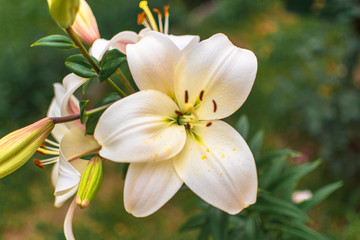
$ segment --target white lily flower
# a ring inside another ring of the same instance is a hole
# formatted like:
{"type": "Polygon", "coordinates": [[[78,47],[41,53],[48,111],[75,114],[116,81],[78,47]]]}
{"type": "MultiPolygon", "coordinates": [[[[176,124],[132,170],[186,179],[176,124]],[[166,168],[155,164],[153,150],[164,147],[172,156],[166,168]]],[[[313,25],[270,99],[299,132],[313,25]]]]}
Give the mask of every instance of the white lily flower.
{"type": "MultiPolygon", "coordinates": [[[[81,159],[81,157],[97,151],[99,146],[92,136],[85,136],[85,126],[81,124],[79,120],[74,121],[62,124],[57,124],[52,132],[53,137],[61,144],[48,140],[47,143],[54,146],[40,149],[37,151],[55,156],[52,158],[38,161],[38,165],[44,165],[55,162],[52,172],[52,182],[55,188],[55,201],[54,205],[57,207],[61,207],[64,203],[67,200],[75,194],[79,183],[81,174],[84,170],[88,161],[81,159]]],[[[47,115],[50,117],[62,117],[80,113],[78,99],[73,94],[77,88],[83,84],[88,79],[80,78],[74,74],[70,74],[64,78],[63,85],[56,83],[54,84],[55,96],[51,104],[47,115]]]]}
{"type": "Polygon", "coordinates": [[[124,195],[125,209],[134,216],[143,217],[154,213],[170,199],[184,183],[201,198],[210,204],[230,214],[235,214],[256,201],[257,189],[257,174],[253,156],[245,141],[230,125],[218,119],[224,118],[234,113],[243,103],[249,94],[255,79],[257,68],[257,59],[251,51],[235,47],[224,34],[217,34],[182,51],[166,34],[150,31],[135,44],[127,44],[126,51],[130,70],[140,91],[114,103],[103,113],[96,127],[94,137],[102,147],[100,154],[104,158],[117,162],[130,162],[125,182],[124,195]]]}

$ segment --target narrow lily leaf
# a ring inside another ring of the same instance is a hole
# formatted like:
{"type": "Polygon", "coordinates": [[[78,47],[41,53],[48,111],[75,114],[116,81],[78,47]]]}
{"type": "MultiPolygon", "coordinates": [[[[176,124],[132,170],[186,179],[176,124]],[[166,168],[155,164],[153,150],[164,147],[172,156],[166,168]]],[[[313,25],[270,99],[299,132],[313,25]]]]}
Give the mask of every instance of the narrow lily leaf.
{"type": "Polygon", "coordinates": [[[306,221],[308,220],[308,216],[300,209],[295,205],[290,202],[265,194],[261,194],[258,198],[257,204],[254,205],[250,207],[250,208],[254,210],[259,211],[263,214],[270,214],[276,216],[281,216],[289,218],[293,218],[295,220],[306,221]]]}
{"type": "Polygon", "coordinates": [[[212,236],[214,240],[227,240],[227,232],[228,228],[229,216],[228,214],[216,208],[212,207],[211,207],[209,212],[209,216],[211,231],[212,236]]]}
{"type": "Polygon", "coordinates": [[[249,123],[248,119],[246,115],[244,115],[240,117],[236,124],[236,128],[237,130],[244,139],[246,140],[248,136],[249,130],[249,123]]]}
{"type": "Polygon", "coordinates": [[[303,164],[300,166],[292,169],[288,171],[280,178],[272,184],[269,188],[273,188],[273,190],[285,187],[294,186],[297,181],[301,178],[317,168],[321,163],[321,160],[319,160],[312,162],[303,164]]]}
{"type": "Polygon", "coordinates": [[[91,78],[96,76],[96,74],[95,72],[87,61],[81,54],[76,54],[78,55],[73,55],[67,58],[65,62],[65,66],[72,72],[81,77],[87,78],[91,78]]]}
{"type": "Polygon", "coordinates": [[[264,189],[268,189],[269,186],[280,177],[281,177],[281,172],[283,169],[285,164],[285,160],[283,159],[278,159],[273,161],[272,165],[269,166],[263,174],[262,178],[259,179],[259,184],[260,188],[264,189]]]}
{"type": "Polygon", "coordinates": [[[263,156],[257,163],[258,168],[261,169],[262,167],[263,166],[273,162],[275,160],[280,159],[284,159],[290,157],[295,157],[299,156],[299,152],[289,149],[279,149],[281,150],[276,150],[268,153],[263,156]]]}
{"type": "Polygon", "coordinates": [[[122,63],[126,61],[126,59],[123,53],[121,53],[118,49],[114,49],[107,52],[102,59],[100,63],[100,69],[99,80],[102,81],[103,81],[110,77],[122,63]]]}
{"type": "Polygon", "coordinates": [[[195,215],[189,218],[181,227],[179,231],[182,232],[192,230],[198,228],[202,226],[206,223],[207,218],[206,214],[202,213],[195,215]]]}
{"type": "Polygon", "coordinates": [[[311,209],[328,197],[331,194],[341,187],[343,186],[342,180],[331,184],[329,184],[321,188],[315,192],[311,198],[298,204],[299,208],[304,209],[302,210],[307,211],[311,209]]]}
{"type": "Polygon", "coordinates": [[[38,40],[30,46],[32,47],[37,46],[43,46],[56,48],[63,49],[71,49],[76,48],[76,46],[72,40],[67,36],[63,35],[52,35],[45,37],[38,40]]]}
{"type": "Polygon", "coordinates": [[[90,100],[82,100],[82,102],[81,100],[79,104],[80,106],[80,120],[82,124],[85,124],[88,118],[88,116],[86,112],[86,107],[89,101],[90,100]]]}
{"type": "Polygon", "coordinates": [[[262,145],[264,133],[262,130],[260,130],[252,137],[249,143],[249,146],[254,156],[255,160],[259,159],[260,155],[260,152],[262,145]]]}
{"type": "Polygon", "coordinates": [[[268,226],[273,229],[280,230],[281,232],[285,232],[291,235],[301,239],[307,240],[311,239],[312,240],[326,240],[329,239],[325,237],[319,233],[318,233],[305,225],[298,224],[292,225],[294,226],[289,225],[279,224],[272,224],[268,226]]]}

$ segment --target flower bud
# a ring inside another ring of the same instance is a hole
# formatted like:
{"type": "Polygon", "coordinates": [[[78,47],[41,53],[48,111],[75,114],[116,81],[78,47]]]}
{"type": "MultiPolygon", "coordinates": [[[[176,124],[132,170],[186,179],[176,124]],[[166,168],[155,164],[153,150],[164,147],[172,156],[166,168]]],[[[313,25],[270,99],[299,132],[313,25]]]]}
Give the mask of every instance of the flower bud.
{"type": "Polygon", "coordinates": [[[28,126],[13,132],[7,135],[0,139],[0,178],[4,177],[18,169],[30,159],[51,132],[55,125],[51,118],[45,118],[28,126]]]}
{"type": "Polygon", "coordinates": [[[82,208],[84,208],[88,206],[90,202],[94,199],[101,185],[102,181],[103,174],[102,169],[102,160],[100,156],[94,156],[89,162],[86,168],[81,177],[81,178],[76,198],[76,203],[82,208]]]}
{"type": "Polygon", "coordinates": [[[54,21],[61,27],[67,29],[65,28],[71,27],[75,19],[77,13],[79,9],[80,1],[81,0],[48,0],[50,14],[54,21]]]}
{"type": "Polygon", "coordinates": [[[88,4],[85,0],[80,0],[80,7],[75,19],[74,23],[72,27],[74,31],[83,42],[90,46],[92,45],[94,41],[100,38],[100,36],[96,20],[89,5],[88,4]]]}

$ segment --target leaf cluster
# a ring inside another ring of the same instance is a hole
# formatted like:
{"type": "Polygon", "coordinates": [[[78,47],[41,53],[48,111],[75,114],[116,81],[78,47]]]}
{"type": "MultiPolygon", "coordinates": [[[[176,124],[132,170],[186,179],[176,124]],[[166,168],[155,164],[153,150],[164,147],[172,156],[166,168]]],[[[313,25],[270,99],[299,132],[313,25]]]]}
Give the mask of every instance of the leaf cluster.
{"type": "MultiPolygon", "coordinates": [[[[300,179],[316,169],[322,161],[318,160],[300,165],[295,165],[291,164],[291,159],[299,154],[297,152],[287,149],[282,149],[270,152],[260,156],[261,151],[263,132],[259,131],[253,137],[248,140],[249,145],[252,150],[256,160],[258,170],[259,188],[257,202],[240,213],[236,215],[229,215],[207,204],[202,212],[193,216],[181,227],[180,231],[186,231],[195,229],[199,230],[198,240],[205,240],[209,239],[220,240],[278,240],[282,239],[287,240],[295,240],[299,239],[310,240],[324,240],[328,238],[312,229],[307,225],[311,222],[307,214],[307,212],[319,204],[335,191],[342,186],[342,182],[337,182],[329,184],[319,189],[314,192],[312,198],[299,203],[293,203],[292,198],[295,188],[300,179]]],[[[246,117],[242,115],[237,124],[237,128],[244,138],[247,138],[249,131],[249,123],[246,117]]]]}

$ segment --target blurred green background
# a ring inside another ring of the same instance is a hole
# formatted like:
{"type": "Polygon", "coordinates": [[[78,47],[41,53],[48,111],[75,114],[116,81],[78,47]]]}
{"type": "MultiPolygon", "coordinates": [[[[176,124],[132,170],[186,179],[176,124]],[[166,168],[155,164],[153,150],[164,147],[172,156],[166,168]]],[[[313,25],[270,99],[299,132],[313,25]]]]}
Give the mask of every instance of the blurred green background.
{"type": "MultiPolygon", "coordinates": [[[[344,186],[310,214],[313,220],[312,227],[336,239],[359,239],[360,217],[360,68],[359,60],[360,46],[360,1],[354,0],[171,0],[170,5],[170,33],[175,34],[189,34],[200,35],[203,40],[218,32],[224,32],[235,45],[254,51],[258,58],[259,68],[254,87],[246,103],[229,122],[234,123],[240,114],[246,114],[250,121],[252,130],[264,129],[265,133],[265,149],[289,147],[302,153],[301,157],[293,160],[298,164],[319,158],[324,159],[321,168],[304,180],[300,185],[305,189],[312,189],[337,180],[344,180],[344,186]]],[[[61,81],[68,72],[63,63],[67,56],[77,52],[73,50],[66,51],[46,48],[31,48],[30,45],[41,37],[63,33],[49,17],[46,0],[10,1],[0,0],[0,137],[45,116],[53,94],[52,83],[61,81]]],[[[105,167],[105,174],[103,186],[93,204],[87,210],[78,210],[74,220],[74,230],[78,239],[195,239],[196,233],[178,233],[178,229],[188,216],[199,210],[199,199],[187,191],[181,192],[156,214],[144,219],[137,219],[127,214],[123,209],[121,167],[109,162],[105,167]]],[[[51,166],[42,171],[30,162],[23,168],[0,181],[0,239],[64,239],[61,226],[68,207],[56,209],[52,206],[53,190],[50,180],[51,166]]],[[[142,28],[136,24],[138,1],[112,0],[99,1],[88,0],[96,17],[102,37],[108,39],[120,31],[127,30],[137,31],[142,28]]],[[[160,9],[169,1],[149,0],[149,5],[160,9]]]]}

